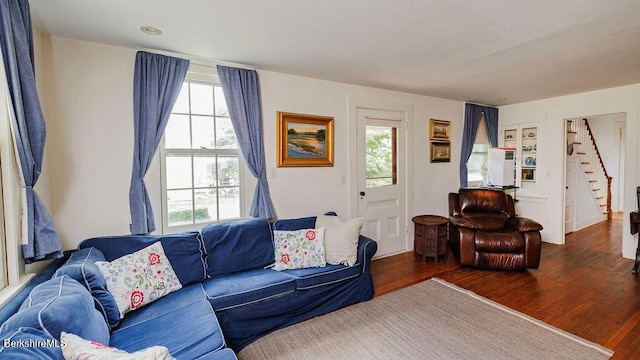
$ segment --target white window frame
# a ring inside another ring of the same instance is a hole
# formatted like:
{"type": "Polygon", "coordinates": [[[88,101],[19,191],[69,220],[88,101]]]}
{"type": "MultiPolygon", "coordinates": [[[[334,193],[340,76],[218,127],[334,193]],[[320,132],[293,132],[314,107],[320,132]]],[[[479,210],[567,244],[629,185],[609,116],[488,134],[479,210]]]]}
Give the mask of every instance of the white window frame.
{"type": "MultiPolygon", "coordinates": [[[[161,191],[162,211],[162,231],[164,234],[185,231],[197,231],[208,224],[216,221],[173,226],[169,226],[168,213],[167,187],[166,170],[166,159],[167,155],[184,154],[195,155],[214,154],[223,156],[228,155],[237,156],[238,160],[239,182],[239,197],[240,215],[237,219],[246,217],[245,208],[245,196],[246,188],[244,172],[245,162],[241,149],[165,149],[165,142],[164,135],[159,146],[160,162],[161,191]]],[[[188,72],[185,81],[208,83],[219,86],[220,82],[214,67],[196,64],[191,64],[188,72]]],[[[223,219],[222,221],[235,220],[233,219],[223,219]]]]}
{"type": "Polygon", "coordinates": [[[4,279],[1,284],[6,285],[0,288],[0,306],[4,305],[26,286],[35,275],[34,273],[27,273],[21,251],[22,228],[21,213],[21,195],[20,180],[16,163],[16,157],[11,130],[7,90],[7,84],[3,62],[0,63],[0,169],[2,196],[0,200],[0,248],[0,254],[5,262],[2,270],[4,279]]]}

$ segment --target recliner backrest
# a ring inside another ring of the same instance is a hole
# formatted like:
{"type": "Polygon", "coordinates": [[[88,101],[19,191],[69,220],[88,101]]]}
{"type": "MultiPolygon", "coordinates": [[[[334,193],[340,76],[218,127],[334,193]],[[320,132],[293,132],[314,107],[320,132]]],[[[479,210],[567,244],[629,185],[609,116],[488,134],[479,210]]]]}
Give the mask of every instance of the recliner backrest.
{"type": "Polygon", "coordinates": [[[483,189],[459,189],[459,196],[460,210],[462,214],[469,213],[494,213],[511,215],[509,209],[507,195],[502,191],[483,189]]]}

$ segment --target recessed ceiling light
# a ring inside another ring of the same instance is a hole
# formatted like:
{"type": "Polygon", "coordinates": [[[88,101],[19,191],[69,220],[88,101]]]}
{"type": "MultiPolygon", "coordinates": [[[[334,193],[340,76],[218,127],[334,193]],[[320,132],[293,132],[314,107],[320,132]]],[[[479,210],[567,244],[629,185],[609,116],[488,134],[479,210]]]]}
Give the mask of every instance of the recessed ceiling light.
{"type": "Polygon", "coordinates": [[[497,99],[497,101],[502,102],[506,101],[508,99],[505,97],[501,97],[497,99]]]}
{"type": "Polygon", "coordinates": [[[140,29],[143,32],[150,35],[161,35],[162,33],[163,32],[159,29],[151,26],[141,26],[140,29]]]}

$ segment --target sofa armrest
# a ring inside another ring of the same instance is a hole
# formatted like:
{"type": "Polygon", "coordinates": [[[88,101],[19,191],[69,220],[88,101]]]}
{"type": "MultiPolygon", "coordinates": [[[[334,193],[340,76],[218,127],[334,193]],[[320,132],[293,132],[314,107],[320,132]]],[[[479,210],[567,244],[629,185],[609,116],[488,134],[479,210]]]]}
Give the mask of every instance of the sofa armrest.
{"type": "Polygon", "coordinates": [[[357,254],[357,262],[362,264],[362,272],[364,273],[369,271],[369,266],[377,250],[377,242],[367,237],[360,235],[358,245],[357,254]]]}
{"type": "Polygon", "coordinates": [[[539,231],[543,229],[542,225],[535,221],[527,218],[520,217],[516,217],[507,221],[506,226],[507,228],[521,232],[535,231],[539,231]]]}

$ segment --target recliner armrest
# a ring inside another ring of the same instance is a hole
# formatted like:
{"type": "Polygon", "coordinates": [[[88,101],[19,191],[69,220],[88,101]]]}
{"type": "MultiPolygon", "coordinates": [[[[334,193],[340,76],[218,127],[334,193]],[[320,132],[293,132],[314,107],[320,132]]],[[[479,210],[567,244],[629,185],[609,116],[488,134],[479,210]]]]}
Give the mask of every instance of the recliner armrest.
{"type": "Polygon", "coordinates": [[[521,217],[517,217],[507,221],[506,226],[510,229],[515,230],[520,232],[537,231],[542,230],[543,226],[537,222],[533,220],[526,218],[521,217]]]}
{"type": "Polygon", "coordinates": [[[450,223],[456,226],[473,229],[480,229],[481,225],[471,220],[471,219],[459,216],[450,216],[449,219],[450,223]]]}

